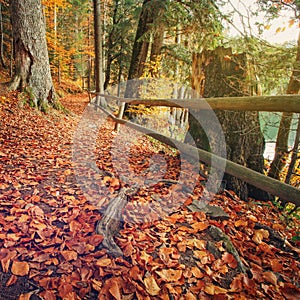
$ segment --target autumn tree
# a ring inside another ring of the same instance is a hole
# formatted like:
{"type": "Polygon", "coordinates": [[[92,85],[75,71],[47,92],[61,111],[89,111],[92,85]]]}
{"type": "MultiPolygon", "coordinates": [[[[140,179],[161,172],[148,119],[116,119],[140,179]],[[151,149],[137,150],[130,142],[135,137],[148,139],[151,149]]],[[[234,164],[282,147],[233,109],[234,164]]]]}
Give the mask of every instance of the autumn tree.
{"type": "Polygon", "coordinates": [[[10,0],[11,13],[11,17],[13,32],[15,69],[15,73],[9,87],[13,90],[19,89],[27,92],[34,105],[43,110],[47,104],[55,104],[55,93],[51,75],[46,39],[46,33],[41,0],[10,0]]]}

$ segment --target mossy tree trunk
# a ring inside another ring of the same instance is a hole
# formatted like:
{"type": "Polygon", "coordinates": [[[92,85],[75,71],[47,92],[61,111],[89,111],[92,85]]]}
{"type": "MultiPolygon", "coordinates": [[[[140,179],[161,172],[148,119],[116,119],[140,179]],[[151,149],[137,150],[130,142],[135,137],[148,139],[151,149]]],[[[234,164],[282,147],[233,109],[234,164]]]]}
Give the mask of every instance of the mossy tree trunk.
{"type": "Polygon", "coordinates": [[[10,89],[15,90],[27,91],[33,103],[42,110],[49,104],[55,105],[55,93],[51,75],[46,39],[46,35],[44,17],[42,9],[42,4],[40,0],[11,0],[10,3],[12,28],[13,30],[14,50],[15,70],[13,78],[10,84],[10,89]]]}
{"type": "MultiPolygon", "coordinates": [[[[220,47],[213,51],[204,51],[193,56],[193,88],[203,97],[229,97],[251,95],[251,89],[246,79],[249,74],[246,54],[233,54],[230,48],[220,47]]],[[[264,138],[260,129],[259,117],[258,112],[230,111],[216,111],[217,118],[218,117],[224,133],[227,149],[227,158],[232,161],[262,173],[264,166],[264,160],[263,156],[264,146],[264,138]]],[[[226,174],[224,180],[226,184],[226,188],[235,191],[237,195],[243,199],[247,199],[249,196],[261,199],[265,199],[269,197],[265,192],[261,191],[234,177],[226,174]]],[[[213,129],[209,132],[204,133],[201,129],[196,119],[190,116],[190,132],[196,142],[198,148],[208,150],[213,147],[209,145],[207,135],[214,140],[214,134],[213,129]]],[[[216,139],[214,142],[219,143],[216,139]]]]}

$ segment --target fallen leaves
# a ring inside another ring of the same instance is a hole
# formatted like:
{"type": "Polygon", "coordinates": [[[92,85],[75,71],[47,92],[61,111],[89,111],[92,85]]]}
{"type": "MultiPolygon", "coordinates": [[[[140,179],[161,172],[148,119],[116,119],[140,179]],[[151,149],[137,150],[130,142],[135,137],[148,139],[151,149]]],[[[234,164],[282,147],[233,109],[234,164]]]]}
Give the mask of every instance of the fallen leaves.
{"type": "Polygon", "coordinates": [[[11,268],[12,275],[13,274],[19,276],[23,276],[28,275],[29,271],[29,264],[26,262],[13,261],[11,268]]]}
{"type": "MultiPolygon", "coordinates": [[[[299,262],[296,255],[298,249],[290,244],[285,243],[293,252],[289,252],[275,243],[268,230],[254,227],[260,222],[284,234],[288,232],[272,206],[251,205],[240,200],[232,193],[216,195],[212,200],[213,204],[226,210],[231,218],[224,220],[212,219],[202,211],[191,212],[185,207],[202,196],[203,186],[198,182],[192,194],[184,193],[181,185],[158,183],[151,186],[144,186],[140,180],[141,189],[129,199],[123,213],[124,226],[114,239],[124,253],[124,257],[114,258],[102,246],[103,236],[95,233],[95,227],[108,203],[113,200],[124,183],[114,172],[110,154],[110,144],[114,137],[111,133],[114,124],[109,121],[103,126],[98,146],[99,158],[98,164],[109,176],[96,173],[87,178],[87,189],[93,201],[88,202],[76,180],[70,153],[72,142],[71,138],[77,120],[60,116],[42,116],[29,109],[19,111],[14,117],[3,115],[3,125],[0,129],[0,260],[2,273],[8,276],[2,287],[15,287],[19,278],[25,278],[39,287],[39,296],[46,300],[63,299],[123,299],[127,300],[178,299],[261,299],[265,298],[282,299],[299,299],[299,290],[295,284],[299,279],[299,262]],[[209,234],[210,225],[216,226],[228,236],[247,268],[247,274],[241,273],[237,260],[223,240],[215,241],[209,234]]],[[[153,152],[150,141],[145,138],[131,151],[132,167],[140,174],[148,170],[153,152]]],[[[177,179],[179,166],[177,157],[164,155],[162,161],[167,161],[164,178],[177,179]]],[[[30,299],[31,291],[23,292],[19,299],[30,299]]],[[[128,140],[132,132],[124,130],[124,137],[128,140]]]]}
{"type": "Polygon", "coordinates": [[[157,271],[156,272],[160,277],[163,280],[167,282],[178,282],[182,276],[182,270],[167,269],[163,269],[165,270],[157,271]]]}
{"type": "Polygon", "coordinates": [[[161,290],[156,281],[154,277],[152,276],[147,276],[149,277],[145,277],[143,281],[144,282],[147,293],[152,296],[157,296],[161,290]]]}
{"type": "Polygon", "coordinates": [[[269,232],[267,230],[263,229],[257,229],[259,230],[255,230],[252,240],[257,244],[261,244],[261,243],[264,239],[268,239],[269,237],[269,232]]]}

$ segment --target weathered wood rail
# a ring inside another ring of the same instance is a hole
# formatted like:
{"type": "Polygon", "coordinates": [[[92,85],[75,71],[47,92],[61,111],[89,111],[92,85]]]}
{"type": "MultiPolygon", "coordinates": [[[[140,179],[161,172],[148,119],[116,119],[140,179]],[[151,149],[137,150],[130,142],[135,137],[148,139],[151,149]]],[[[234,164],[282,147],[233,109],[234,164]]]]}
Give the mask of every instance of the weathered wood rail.
{"type": "MultiPolygon", "coordinates": [[[[300,113],[300,95],[290,95],[268,96],[257,96],[235,97],[199,98],[183,99],[148,99],[126,98],[122,98],[110,95],[102,94],[98,94],[98,95],[107,99],[117,100],[121,102],[133,104],[141,104],[149,106],[155,106],[178,107],[200,110],[201,109],[207,109],[207,103],[214,110],[223,110],[246,111],[258,111],[281,112],[287,112],[300,113]]],[[[97,95],[97,93],[92,93],[93,95],[97,95]]]]}
{"type": "MultiPolygon", "coordinates": [[[[111,117],[116,124],[123,124],[158,140],[172,147],[175,145],[179,148],[178,150],[210,166],[213,159],[215,165],[225,166],[225,172],[230,175],[234,176],[258,188],[278,197],[285,202],[290,202],[300,207],[300,190],[287,184],[274,179],[255,171],[206,151],[178,141],[172,138],[160,134],[154,131],[116,116],[99,106],[98,106],[105,114],[111,117]]],[[[300,112],[300,95],[284,95],[282,96],[241,97],[225,98],[220,98],[204,99],[213,109],[231,110],[274,111],[279,111],[300,112]],[[234,104],[236,100],[241,104],[234,104]],[[278,104],[281,100],[281,106],[278,104]],[[274,104],[270,103],[274,100],[274,104]],[[283,105],[282,101],[286,101],[283,105]]],[[[201,109],[201,102],[197,99],[180,100],[176,99],[158,99],[152,100],[126,99],[103,94],[98,95],[110,99],[117,100],[124,103],[137,104],[142,104],[156,106],[181,107],[195,109],[201,109]],[[196,101],[200,102],[200,105],[196,106],[196,101]]],[[[203,104],[203,108],[207,109],[207,104],[203,104]]]]}

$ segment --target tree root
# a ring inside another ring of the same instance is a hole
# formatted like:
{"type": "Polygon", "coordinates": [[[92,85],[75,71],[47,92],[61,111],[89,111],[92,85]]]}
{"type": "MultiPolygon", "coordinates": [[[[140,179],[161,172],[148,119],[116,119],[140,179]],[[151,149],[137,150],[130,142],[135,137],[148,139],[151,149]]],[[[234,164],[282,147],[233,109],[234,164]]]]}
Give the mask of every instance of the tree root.
{"type": "Polygon", "coordinates": [[[233,255],[236,260],[238,264],[239,269],[241,272],[246,274],[247,273],[247,269],[246,267],[241,260],[237,250],[236,249],[230,240],[230,238],[219,228],[213,225],[211,225],[209,229],[209,232],[212,237],[216,240],[218,241],[222,240],[223,241],[223,245],[227,251],[233,255]]]}
{"type": "Polygon", "coordinates": [[[114,200],[109,203],[102,218],[98,223],[96,227],[96,233],[103,235],[104,239],[102,242],[102,244],[109,252],[112,256],[117,257],[122,256],[123,252],[114,240],[114,236],[118,233],[120,229],[121,219],[122,212],[127,202],[127,198],[131,196],[137,192],[137,187],[132,187],[130,188],[122,188],[117,196],[114,200]]]}

